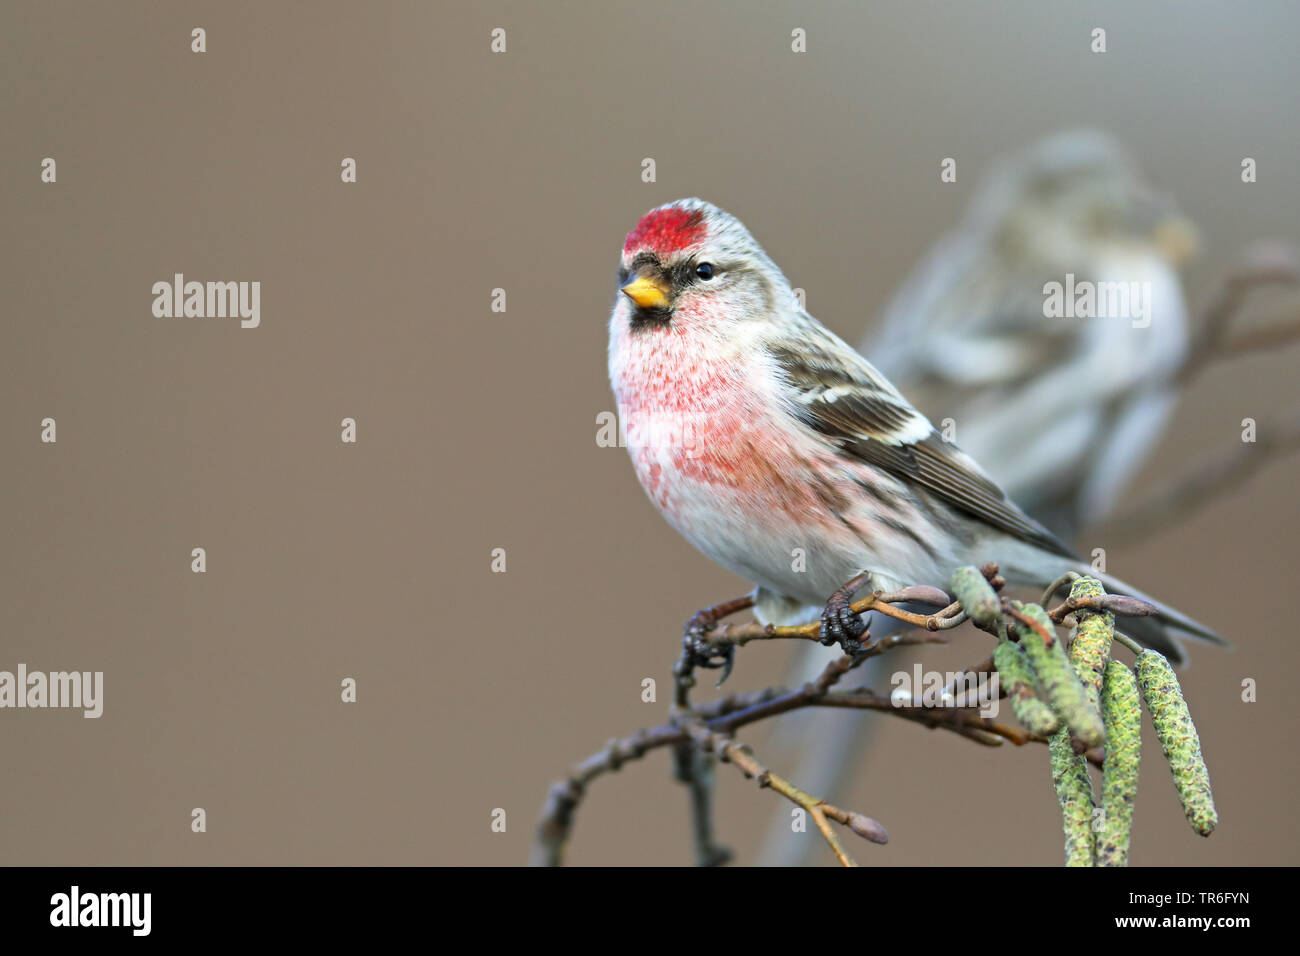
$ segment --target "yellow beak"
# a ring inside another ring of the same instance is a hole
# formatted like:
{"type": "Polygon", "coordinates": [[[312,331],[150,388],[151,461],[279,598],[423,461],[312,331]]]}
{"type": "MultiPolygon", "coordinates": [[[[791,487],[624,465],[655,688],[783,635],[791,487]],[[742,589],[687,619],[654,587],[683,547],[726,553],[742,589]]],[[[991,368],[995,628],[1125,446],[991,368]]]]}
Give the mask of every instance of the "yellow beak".
{"type": "Polygon", "coordinates": [[[630,298],[639,308],[650,309],[666,309],[669,303],[668,296],[668,290],[661,282],[640,276],[621,288],[622,292],[630,298]]]}
{"type": "Polygon", "coordinates": [[[1175,266],[1181,266],[1194,257],[1200,244],[1197,230],[1191,221],[1181,216],[1176,215],[1166,218],[1158,224],[1153,233],[1153,239],[1160,252],[1175,266]]]}

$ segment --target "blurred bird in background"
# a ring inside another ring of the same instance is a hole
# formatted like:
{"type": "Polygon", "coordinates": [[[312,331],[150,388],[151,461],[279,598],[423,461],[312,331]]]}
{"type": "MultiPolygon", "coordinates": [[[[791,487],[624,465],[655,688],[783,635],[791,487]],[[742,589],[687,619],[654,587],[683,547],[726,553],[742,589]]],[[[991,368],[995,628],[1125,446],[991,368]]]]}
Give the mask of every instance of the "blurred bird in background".
{"type": "MultiPolygon", "coordinates": [[[[1196,251],[1197,232],[1169,197],[1151,186],[1122,145],[1098,130],[1074,130],[1051,135],[992,167],[977,188],[963,221],[930,249],[904,283],[860,348],[915,406],[978,462],[1023,510],[1067,541],[1105,519],[1162,434],[1177,401],[1176,375],[1187,355],[1190,330],[1178,270],[1196,251]],[[1048,317],[1044,310],[1049,284],[1137,283],[1148,292],[1142,321],[1113,318],[1048,317]]],[[[866,737],[861,724],[834,713],[806,713],[783,726],[783,742],[816,740],[795,777],[814,792],[831,794],[861,758],[866,737]]],[[[791,834],[788,815],[773,820],[759,863],[791,866],[802,861],[808,843],[791,834]]],[[[825,648],[800,648],[791,686],[816,677],[830,656],[825,648]]],[[[877,638],[894,631],[899,623],[875,614],[867,623],[877,638]]],[[[881,683],[880,661],[870,661],[866,684],[881,683]]]]}
{"type": "Polygon", "coordinates": [[[952,420],[956,443],[976,459],[1020,506],[1067,540],[1106,516],[1165,428],[1178,396],[1172,380],[1188,348],[1188,314],[1177,271],[1196,250],[1196,231],[1168,197],[1151,187],[1122,146],[1104,133],[1082,130],[1053,135],[994,169],[978,189],[965,220],[926,255],[888,307],[881,325],[864,343],[863,352],[932,421],[952,420]],[[1148,314],[1140,322],[1114,318],[1048,318],[1043,311],[1048,283],[1068,283],[1149,283],[1148,314]]]}

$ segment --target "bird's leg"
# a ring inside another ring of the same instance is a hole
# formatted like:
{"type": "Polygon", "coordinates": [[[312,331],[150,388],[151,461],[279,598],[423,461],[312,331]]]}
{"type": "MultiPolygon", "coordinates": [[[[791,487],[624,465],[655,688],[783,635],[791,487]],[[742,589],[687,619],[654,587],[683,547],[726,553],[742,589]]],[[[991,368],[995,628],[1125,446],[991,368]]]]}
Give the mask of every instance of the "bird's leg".
{"type": "Polygon", "coordinates": [[[831,646],[838,643],[846,654],[855,655],[862,651],[861,637],[867,632],[867,624],[851,607],[854,593],[872,580],[873,574],[868,571],[856,576],[832,594],[821,615],[821,643],[825,646],[831,646]]]}
{"type": "Polygon", "coordinates": [[[712,669],[723,668],[723,673],[718,682],[719,686],[729,676],[734,662],[735,646],[731,643],[720,649],[707,642],[707,636],[723,618],[754,606],[755,594],[751,593],[698,611],[689,619],[684,628],[684,646],[689,657],[691,666],[712,669]]]}

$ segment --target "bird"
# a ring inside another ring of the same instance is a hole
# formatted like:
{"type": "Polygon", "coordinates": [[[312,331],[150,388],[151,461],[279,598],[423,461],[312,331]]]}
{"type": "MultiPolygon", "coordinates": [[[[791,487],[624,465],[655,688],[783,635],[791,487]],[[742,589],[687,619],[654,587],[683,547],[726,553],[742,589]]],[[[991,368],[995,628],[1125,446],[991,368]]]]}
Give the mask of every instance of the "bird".
{"type": "Polygon", "coordinates": [[[1131,595],[1155,605],[1155,616],[1125,619],[1123,630],[1145,645],[1179,657],[1179,636],[1225,643],[1213,630],[1105,573],[1094,570],[1057,537],[1012,502],[976,461],[950,442],[866,358],[801,308],[787,279],[739,219],[700,198],[671,201],[646,213],[624,240],[609,327],[608,371],[636,477],[663,517],[702,554],[754,584],[753,613],[763,623],[804,623],[820,616],[823,642],[849,647],[866,627],[837,592],[851,579],[879,591],[946,582],[957,567],[997,562],[1008,585],[1043,588],[1070,571],[1098,576],[1109,592],[1131,595]]]}
{"type": "Polygon", "coordinates": [[[1178,398],[1175,376],[1187,356],[1189,321],[1178,273],[1196,251],[1199,233],[1168,193],[1154,187],[1119,140],[1101,130],[1082,128],[1053,133],[994,163],[978,184],[962,221],[930,248],[886,307],[881,324],[861,343],[876,367],[934,420],[951,420],[960,446],[983,466],[1014,502],[1068,541],[1105,519],[1164,431],[1178,398]],[[1139,322],[1044,317],[1044,288],[1051,284],[1146,283],[1148,314],[1139,322]],[[972,361],[950,362],[952,354],[971,356],[972,361]]]}

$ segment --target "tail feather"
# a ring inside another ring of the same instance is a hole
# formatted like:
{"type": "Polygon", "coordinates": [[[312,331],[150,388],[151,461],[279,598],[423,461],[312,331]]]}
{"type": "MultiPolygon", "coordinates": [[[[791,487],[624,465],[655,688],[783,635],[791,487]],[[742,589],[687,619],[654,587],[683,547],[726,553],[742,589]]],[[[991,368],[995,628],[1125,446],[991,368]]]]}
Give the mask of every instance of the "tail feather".
{"type": "Polygon", "coordinates": [[[1124,617],[1116,620],[1116,629],[1145,646],[1163,654],[1176,664],[1185,664],[1186,657],[1178,638],[1185,637],[1229,648],[1230,642],[1205,625],[1185,615],[1117,578],[1081,564],[1076,570],[1099,579],[1108,593],[1135,597],[1157,607],[1158,614],[1148,617],[1124,617]]]}

